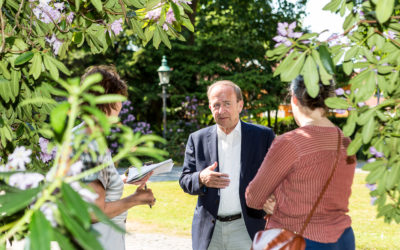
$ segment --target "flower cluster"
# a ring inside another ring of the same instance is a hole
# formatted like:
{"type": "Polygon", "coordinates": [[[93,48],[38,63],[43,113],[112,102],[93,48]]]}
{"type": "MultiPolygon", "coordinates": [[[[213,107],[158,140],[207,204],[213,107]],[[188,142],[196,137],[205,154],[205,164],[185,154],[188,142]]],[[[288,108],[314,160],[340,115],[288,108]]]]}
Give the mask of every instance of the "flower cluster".
{"type": "MultiPolygon", "coordinates": [[[[163,6],[160,2],[159,4],[155,6],[153,10],[147,12],[145,16],[145,18],[149,19],[150,20],[158,21],[160,18],[163,6]]],[[[173,11],[172,7],[169,7],[168,11],[166,13],[165,23],[162,25],[163,29],[167,31],[168,29],[168,24],[172,24],[175,20],[176,21],[173,11]]],[[[182,3],[191,4],[191,1],[185,0],[172,0],[174,3],[180,6],[181,4],[182,3]]]]}
{"type": "Polygon", "coordinates": [[[196,97],[191,98],[188,96],[185,97],[185,102],[182,102],[181,105],[185,113],[184,114],[184,118],[191,121],[196,120],[198,113],[198,101],[196,98],[196,97]]]}
{"type": "Polygon", "coordinates": [[[50,161],[55,158],[56,150],[54,147],[50,153],[49,150],[48,146],[49,142],[47,139],[40,137],[39,140],[39,145],[41,150],[40,155],[40,159],[45,163],[49,162],[50,161]]]}
{"type": "MultiPolygon", "coordinates": [[[[368,184],[367,182],[366,186],[371,192],[375,190],[376,190],[376,184],[368,184]]],[[[371,205],[374,205],[375,201],[376,201],[377,197],[373,196],[371,198],[370,204],[371,202],[371,205]]]]}
{"type": "Polygon", "coordinates": [[[295,39],[299,38],[304,34],[301,32],[294,32],[294,28],[295,29],[297,25],[296,21],[289,24],[286,22],[282,23],[278,23],[278,27],[277,29],[278,35],[273,38],[273,40],[278,43],[274,46],[277,47],[282,44],[283,44],[288,47],[289,47],[293,44],[292,43],[291,39],[295,39]]]}
{"type": "MultiPolygon", "coordinates": [[[[345,91],[343,88],[339,88],[335,90],[336,97],[337,96],[341,96],[345,95],[345,97],[349,97],[347,96],[351,94],[351,93],[350,89],[345,91]]],[[[343,114],[347,111],[342,109],[336,109],[335,112],[339,114],[343,114]]],[[[364,102],[360,102],[356,105],[361,108],[362,107],[366,105],[366,103],[364,102]]],[[[356,109],[353,107],[349,107],[347,110],[350,111],[356,109]]]]}
{"type": "Polygon", "coordinates": [[[380,158],[384,157],[384,154],[381,152],[377,151],[377,150],[376,148],[372,146],[372,147],[369,148],[369,150],[370,154],[376,157],[376,158],[380,158]]]}
{"type": "Polygon", "coordinates": [[[110,36],[111,36],[111,32],[112,30],[115,35],[119,35],[123,30],[122,26],[123,22],[123,19],[121,18],[119,19],[118,19],[112,22],[110,26],[109,27],[108,31],[110,36]]]}
{"type": "MultiPolygon", "coordinates": [[[[134,133],[140,133],[144,135],[153,133],[153,132],[150,127],[150,124],[146,122],[140,122],[136,121],[136,118],[132,113],[134,109],[131,101],[128,100],[124,102],[123,101],[121,110],[119,114],[120,119],[122,124],[129,127],[133,130],[134,133]]],[[[109,147],[112,154],[116,154],[118,152],[119,144],[112,136],[109,139],[109,147]]],[[[121,132],[120,128],[116,127],[115,127],[111,129],[112,134],[121,132]]]]}

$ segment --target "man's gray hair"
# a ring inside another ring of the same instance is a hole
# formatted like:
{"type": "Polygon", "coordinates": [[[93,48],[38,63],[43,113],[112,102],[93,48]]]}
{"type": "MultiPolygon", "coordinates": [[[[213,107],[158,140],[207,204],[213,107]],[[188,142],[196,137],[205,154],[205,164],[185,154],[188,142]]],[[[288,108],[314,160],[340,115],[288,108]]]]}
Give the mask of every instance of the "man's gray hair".
{"type": "Polygon", "coordinates": [[[208,85],[207,96],[209,100],[210,94],[213,88],[220,85],[224,85],[229,86],[233,88],[237,98],[237,101],[239,101],[243,100],[242,92],[239,86],[233,82],[228,80],[219,80],[221,81],[216,81],[216,82],[209,86],[208,85]]]}

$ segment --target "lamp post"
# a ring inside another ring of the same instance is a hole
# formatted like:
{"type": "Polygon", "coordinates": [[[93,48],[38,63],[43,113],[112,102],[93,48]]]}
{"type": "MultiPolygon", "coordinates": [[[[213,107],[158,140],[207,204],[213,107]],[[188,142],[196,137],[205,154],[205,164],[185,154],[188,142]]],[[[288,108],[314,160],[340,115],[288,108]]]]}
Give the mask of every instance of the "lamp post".
{"type": "Polygon", "coordinates": [[[165,54],[163,57],[161,66],[159,67],[157,71],[159,75],[160,82],[159,85],[162,86],[162,93],[161,95],[163,103],[163,138],[166,139],[166,132],[167,128],[166,117],[166,100],[168,96],[166,92],[166,89],[169,84],[171,68],[167,66],[167,60],[165,54]]]}

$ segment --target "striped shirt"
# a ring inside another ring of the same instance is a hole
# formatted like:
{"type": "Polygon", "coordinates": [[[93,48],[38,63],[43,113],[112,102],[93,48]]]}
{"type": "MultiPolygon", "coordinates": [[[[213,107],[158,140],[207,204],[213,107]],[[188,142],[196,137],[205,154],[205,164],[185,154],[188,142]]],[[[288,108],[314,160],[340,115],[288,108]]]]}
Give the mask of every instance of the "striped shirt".
{"type": "MultiPolygon", "coordinates": [[[[296,232],[300,231],[307,217],[330,175],[336,158],[338,136],[336,127],[304,126],[284,134],[275,139],[264,160],[256,176],[247,188],[246,193],[247,206],[261,210],[269,195],[274,194],[277,199],[273,214],[267,228],[284,228],[296,232]]],[[[351,139],[342,136],[342,145],[338,165],[331,182],[302,236],[308,239],[325,243],[336,242],[345,229],[351,226],[351,219],[347,214],[349,201],[356,163],[355,156],[348,157],[346,151],[351,139]]]]}

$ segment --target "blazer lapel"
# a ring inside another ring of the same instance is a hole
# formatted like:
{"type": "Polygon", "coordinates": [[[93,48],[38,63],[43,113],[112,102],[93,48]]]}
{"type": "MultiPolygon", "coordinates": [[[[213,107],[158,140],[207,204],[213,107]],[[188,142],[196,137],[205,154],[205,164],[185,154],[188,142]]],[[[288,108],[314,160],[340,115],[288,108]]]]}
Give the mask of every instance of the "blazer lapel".
{"type": "MultiPolygon", "coordinates": [[[[214,162],[218,162],[218,150],[217,131],[217,125],[215,125],[211,127],[207,136],[208,141],[207,141],[210,157],[210,164],[213,164],[214,162]]],[[[219,164],[216,169],[217,173],[219,170],[219,164]]]]}
{"type": "Polygon", "coordinates": [[[244,176],[246,169],[245,165],[246,166],[247,165],[249,150],[248,151],[250,137],[249,136],[249,128],[246,122],[240,121],[241,123],[241,158],[240,179],[242,180],[244,176]]]}

